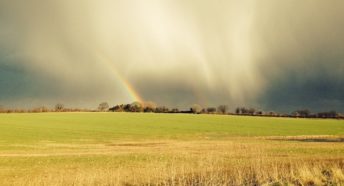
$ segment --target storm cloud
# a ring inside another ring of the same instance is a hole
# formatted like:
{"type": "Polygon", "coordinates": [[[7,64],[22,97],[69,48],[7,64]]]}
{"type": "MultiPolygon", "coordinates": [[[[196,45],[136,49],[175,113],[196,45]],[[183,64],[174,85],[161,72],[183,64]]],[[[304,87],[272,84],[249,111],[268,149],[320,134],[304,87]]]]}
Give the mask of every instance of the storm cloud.
{"type": "Polygon", "coordinates": [[[11,107],[30,107],[42,105],[51,106],[58,102],[70,106],[95,108],[100,101],[107,101],[111,104],[124,103],[135,101],[126,88],[124,83],[130,83],[143,99],[172,107],[185,108],[194,103],[210,106],[226,104],[233,108],[241,105],[258,107],[267,110],[289,112],[298,108],[309,108],[315,111],[334,109],[344,112],[344,15],[342,9],[344,2],[339,0],[330,1],[312,0],[299,1],[249,0],[237,1],[183,0],[149,0],[145,1],[129,0],[78,0],[72,1],[28,0],[24,2],[15,0],[1,0],[0,5],[0,105],[11,107]]]}

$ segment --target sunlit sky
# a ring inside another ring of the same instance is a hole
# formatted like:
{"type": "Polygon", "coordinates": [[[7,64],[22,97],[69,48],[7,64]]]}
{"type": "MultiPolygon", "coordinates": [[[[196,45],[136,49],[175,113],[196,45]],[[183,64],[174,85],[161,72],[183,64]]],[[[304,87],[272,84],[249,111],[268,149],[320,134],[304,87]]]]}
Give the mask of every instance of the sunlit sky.
{"type": "Polygon", "coordinates": [[[34,107],[43,105],[50,106],[60,102],[70,107],[80,107],[95,108],[101,102],[106,101],[111,105],[136,101],[151,101],[171,107],[186,108],[195,103],[205,107],[226,104],[232,109],[238,106],[245,106],[287,112],[302,108],[308,108],[315,111],[336,110],[344,112],[344,1],[340,0],[327,1],[319,0],[293,0],[287,1],[265,0],[109,0],[24,0],[0,0],[0,104],[4,107],[34,107]]]}

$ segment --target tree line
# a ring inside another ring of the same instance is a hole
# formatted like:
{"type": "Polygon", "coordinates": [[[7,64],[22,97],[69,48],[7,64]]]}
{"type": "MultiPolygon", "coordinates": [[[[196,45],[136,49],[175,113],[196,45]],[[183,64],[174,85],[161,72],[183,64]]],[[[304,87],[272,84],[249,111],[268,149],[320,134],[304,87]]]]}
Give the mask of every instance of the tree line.
{"type": "Polygon", "coordinates": [[[45,106],[41,106],[27,109],[17,108],[12,109],[10,108],[5,108],[0,106],[0,113],[36,113],[55,112],[97,112],[97,110],[95,109],[77,108],[67,108],[62,104],[56,104],[54,108],[50,108],[45,106]]]}
{"type": "Polygon", "coordinates": [[[283,117],[304,118],[333,118],[344,119],[344,115],[336,111],[332,110],[333,111],[319,112],[316,113],[311,111],[307,109],[302,109],[291,112],[293,113],[288,114],[284,113],[280,113],[272,111],[266,111],[258,110],[254,108],[252,108],[238,107],[237,109],[236,107],[235,114],[238,115],[243,115],[260,116],[264,116],[283,117]]]}
{"type": "Polygon", "coordinates": [[[220,105],[216,107],[203,107],[197,104],[191,105],[189,109],[183,110],[176,108],[169,108],[165,106],[157,106],[157,104],[153,102],[135,102],[128,104],[120,104],[110,107],[107,102],[101,102],[96,109],[91,109],[69,108],[60,103],[56,104],[54,108],[50,108],[43,106],[30,109],[6,109],[0,106],[0,113],[31,113],[54,112],[133,112],[156,113],[178,113],[201,114],[226,114],[233,115],[256,116],[283,117],[306,118],[331,118],[344,119],[344,115],[339,113],[335,111],[331,111],[314,113],[307,109],[303,109],[297,110],[289,114],[284,113],[280,113],[272,111],[264,111],[259,109],[244,107],[238,107],[232,112],[229,111],[229,107],[226,105],[220,105]]]}
{"type": "Polygon", "coordinates": [[[257,116],[282,117],[305,118],[331,118],[344,119],[344,115],[341,114],[335,111],[331,111],[323,112],[313,113],[307,109],[297,110],[289,114],[284,113],[280,113],[273,111],[264,111],[259,109],[243,107],[237,107],[234,112],[230,112],[228,105],[220,105],[217,107],[207,107],[205,108],[197,104],[192,105],[188,110],[180,110],[177,108],[168,109],[170,108],[163,106],[156,106],[156,104],[152,102],[143,103],[135,102],[131,104],[124,104],[116,105],[112,107],[108,107],[108,104],[103,103],[99,105],[100,110],[104,111],[117,112],[143,112],[166,113],[181,113],[204,114],[227,114],[234,115],[257,116]]]}
{"type": "Polygon", "coordinates": [[[204,108],[197,104],[192,105],[189,110],[180,110],[177,108],[169,108],[165,106],[157,106],[155,103],[151,102],[147,102],[143,103],[139,102],[133,102],[135,103],[128,104],[124,104],[116,105],[112,107],[108,108],[106,108],[107,104],[101,103],[99,106],[99,110],[104,111],[109,110],[107,111],[114,112],[141,112],[162,113],[187,113],[200,114],[204,113],[211,114],[228,114],[228,106],[224,105],[221,105],[217,107],[212,107],[204,108]]]}

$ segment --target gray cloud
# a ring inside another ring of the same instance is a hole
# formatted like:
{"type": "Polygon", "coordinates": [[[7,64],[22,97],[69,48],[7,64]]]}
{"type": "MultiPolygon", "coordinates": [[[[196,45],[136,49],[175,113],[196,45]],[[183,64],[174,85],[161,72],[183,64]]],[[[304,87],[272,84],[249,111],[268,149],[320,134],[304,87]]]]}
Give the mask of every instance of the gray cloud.
{"type": "Polygon", "coordinates": [[[268,82],[264,95],[260,99],[260,104],[268,108],[283,111],[290,111],[299,108],[309,108],[316,111],[335,109],[343,111],[344,95],[344,89],[342,88],[344,83],[344,65],[343,61],[344,57],[344,36],[341,34],[344,30],[344,15],[339,7],[343,6],[343,2],[337,1],[330,3],[322,1],[303,1],[302,3],[292,4],[288,2],[277,2],[270,4],[272,6],[261,10],[265,11],[256,18],[256,28],[258,39],[258,43],[260,50],[260,58],[258,62],[260,67],[260,72],[268,82]]]}
{"type": "Polygon", "coordinates": [[[28,107],[40,105],[53,105],[59,101],[71,106],[94,107],[101,101],[106,100],[114,104],[134,101],[124,84],[123,79],[131,84],[144,99],[173,107],[185,108],[194,103],[199,103],[206,106],[228,104],[232,108],[242,105],[261,107],[271,110],[288,111],[298,108],[309,108],[315,110],[337,109],[344,112],[344,74],[344,35],[344,14],[341,10],[344,4],[341,0],[328,2],[317,0],[298,1],[294,0],[285,2],[269,0],[259,1],[248,0],[240,1],[168,1],[148,0],[144,2],[132,0],[98,0],[54,1],[30,0],[23,2],[2,0],[0,6],[0,105],[16,107],[28,107]]]}

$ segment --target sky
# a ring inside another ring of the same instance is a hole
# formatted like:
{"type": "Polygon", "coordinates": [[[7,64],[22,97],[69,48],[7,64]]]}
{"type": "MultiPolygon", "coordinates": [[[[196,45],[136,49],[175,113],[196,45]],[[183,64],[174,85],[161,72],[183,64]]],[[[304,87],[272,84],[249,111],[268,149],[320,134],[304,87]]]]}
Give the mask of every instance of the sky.
{"type": "Polygon", "coordinates": [[[260,109],[284,112],[307,108],[313,111],[337,110],[344,113],[344,1],[340,0],[325,1],[321,0],[291,0],[287,1],[265,0],[93,0],[25,0],[0,0],[0,106],[15,108],[27,108],[45,105],[52,107],[57,103],[62,103],[68,107],[96,108],[100,102],[106,101],[111,105],[136,101],[150,101],[171,107],[186,108],[196,103],[206,107],[224,104],[233,109],[239,106],[255,107],[260,109]]]}

